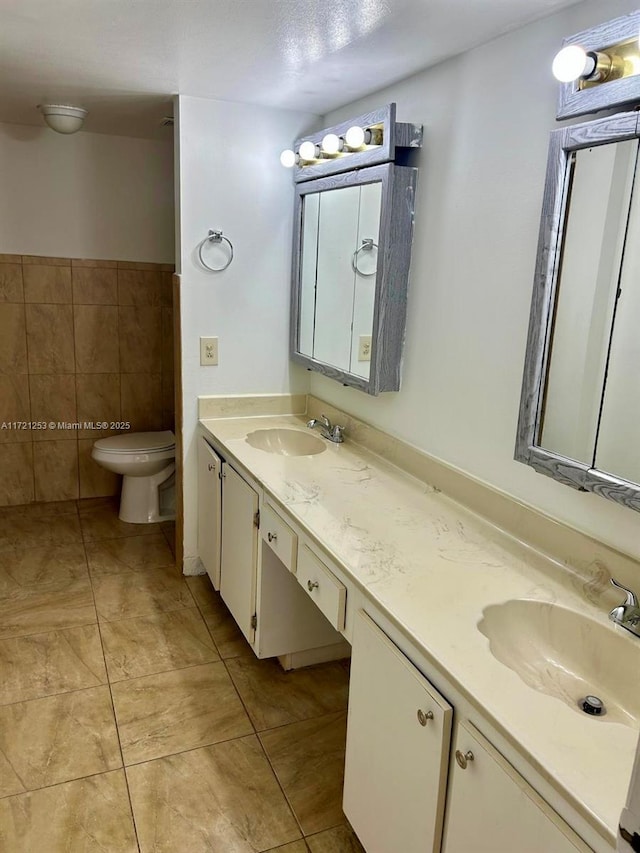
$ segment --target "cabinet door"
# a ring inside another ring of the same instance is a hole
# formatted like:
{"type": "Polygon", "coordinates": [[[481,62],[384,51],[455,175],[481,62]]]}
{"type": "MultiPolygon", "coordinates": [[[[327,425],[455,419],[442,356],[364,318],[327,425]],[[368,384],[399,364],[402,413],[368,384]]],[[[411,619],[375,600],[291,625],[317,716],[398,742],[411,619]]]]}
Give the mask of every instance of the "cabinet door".
{"type": "Polygon", "coordinates": [[[256,514],[258,510],[258,494],[226,463],[222,463],[222,545],[220,593],[238,625],[249,642],[253,644],[254,636],[253,617],[255,613],[258,530],[256,524],[256,514]]]}
{"type": "Polygon", "coordinates": [[[198,445],[198,555],[216,590],[220,589],[221,535],[221,460],[202,435],[198,445]]]}
{"type": "Polygon", "coordinates": [[[343,805],[345,813],[368,853],[429,853],[440,850],[452,716],[452,708],[366,614],[360,611],[355,618],[352,653],[343,805]]]}
{"type": "Polygon", "coordinates": [[[586,853],[590,850],[479,732],[469,724],[458,723],[455,746],[456,761],[452,761],[450,788],[447,802],[444,853],[496,853],[501,850],[516,853],[586,853]],[[467,765],[464,769],[456,763],[458,758],[467,765]]]}

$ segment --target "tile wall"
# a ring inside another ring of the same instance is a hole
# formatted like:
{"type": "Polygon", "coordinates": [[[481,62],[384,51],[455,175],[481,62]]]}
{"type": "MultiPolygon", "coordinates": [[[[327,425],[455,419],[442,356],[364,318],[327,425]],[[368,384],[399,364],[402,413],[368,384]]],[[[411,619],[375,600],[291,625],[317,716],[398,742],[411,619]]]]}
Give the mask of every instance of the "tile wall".
{"type": "Polygon", "coordinates": [[[173,359],[172,266],[154,264],[0,254],[0,502],[0,506],[105,496],[118,493],[119,478],[95,464],[90,455],[92,444],[97,438],[123,431],[110,425],[129,421],[132,431],[174,429],[173,359]],[[14,423],[44,422],[47,429],[19,429],[14,423]],[[109,429],[84,429],[85,422],[109,422],[109,429]],[[80,424],[81,428],[58,429],[58,423],[80,424]]]}

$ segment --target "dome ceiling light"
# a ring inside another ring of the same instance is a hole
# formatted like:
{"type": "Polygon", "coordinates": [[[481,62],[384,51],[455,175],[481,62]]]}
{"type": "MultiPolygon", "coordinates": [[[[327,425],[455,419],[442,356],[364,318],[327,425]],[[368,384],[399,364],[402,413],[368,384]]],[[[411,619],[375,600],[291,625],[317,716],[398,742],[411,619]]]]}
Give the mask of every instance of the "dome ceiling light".
{"type": "Polygon", "coordinates": [[[85,118],[88,113],[86,109],[72,105],[50,104],[42,104],[37,107],[40,111],[46,124],[53,130],[62,134],[71,134],[77,132],[82,128],[85,118]]]}

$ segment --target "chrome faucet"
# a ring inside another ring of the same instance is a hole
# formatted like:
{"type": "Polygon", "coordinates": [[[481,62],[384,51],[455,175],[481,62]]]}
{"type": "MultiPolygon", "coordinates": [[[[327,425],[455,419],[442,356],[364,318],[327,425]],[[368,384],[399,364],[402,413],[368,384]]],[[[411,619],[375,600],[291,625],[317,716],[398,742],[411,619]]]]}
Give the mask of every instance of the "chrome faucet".
{"type": "Polygon", "coordinates": [[[332,425],[331,421],[323,414],[322,414],[319,419],[313,418],[307,422],[307,427],[313,429],[317,426],[320,428],[321,434],[326,439],[335,443],[342,443],[344,439],[343,435],[345,427],[337,425],[332,425]]]}
{"type": "Polygon", "coordinates": [[[609,617],[613,622],[627,629],[636,636],[640,637],[640,608],[636,594],[632,591],[626,588],[612,578],[611,579],[611,584],[625,593],[626,597],[625,602],[615,608],[610,612],[609,617]]]}

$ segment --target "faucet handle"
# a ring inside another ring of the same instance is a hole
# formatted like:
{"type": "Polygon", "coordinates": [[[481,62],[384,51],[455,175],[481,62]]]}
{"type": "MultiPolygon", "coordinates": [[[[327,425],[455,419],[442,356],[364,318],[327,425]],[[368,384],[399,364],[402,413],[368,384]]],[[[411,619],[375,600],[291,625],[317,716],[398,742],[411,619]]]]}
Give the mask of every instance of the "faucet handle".
{"type": "Polygon", "coordinates": [[[332,440],[337,443],[341,443],[344,441],[343,432],[345,428],[339,425],[334,425],[331,430],[332,440]]]}
{"type": "Polygon", "coordinates": [[[638,608],[638,599],[635,593],[628,589],[618,582],[613,578],[610,579],[612,585],[620,590],[626,594],[626,599],[622,606],[627,607],[638,608]]]}
{"type": "Polygon", "coordinates": [[[327,430],[331,431],[332,429],[332,425],[330,420],[323,414],[321,414],[320,419],[323,423],[327,430]]]}

